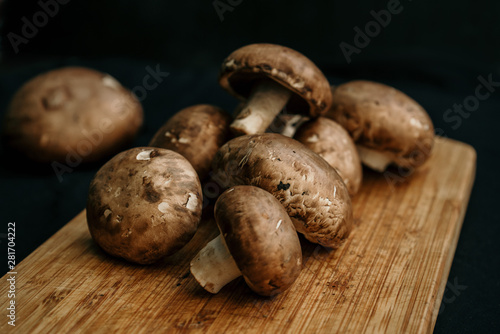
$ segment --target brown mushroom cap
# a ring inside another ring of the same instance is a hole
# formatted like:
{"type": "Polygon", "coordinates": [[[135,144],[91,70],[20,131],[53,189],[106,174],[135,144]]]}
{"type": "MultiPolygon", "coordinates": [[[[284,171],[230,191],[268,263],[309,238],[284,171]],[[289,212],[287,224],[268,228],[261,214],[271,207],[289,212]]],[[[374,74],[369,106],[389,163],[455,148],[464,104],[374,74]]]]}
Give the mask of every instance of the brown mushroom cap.
{"type": "Polygon", "coordinates": [[[230,116],[224,111],[216,106],[201,104],[188,107],[180,111],[170,118],[157,132],[149,144],[149,146],[163,148],[172,150],[181,154],[191,163],[201,179],[206,177],[210,169],[211,164],[216,152],[229,138],[230,132],[229,133],[230,116]]]}
{"type": "Polygon", "coordinates": [[[215,218],[228,249],[250,288],[257,293],[266,296],[274,295],[285,290],[295,281],[299,274],[302,266],[302,256],[300,243],[295,229],[285,209],[274,196],[262,189],[251,186],[237,186],[229,189],[220,196],[215,205],[215,218]]]}
{"type": "Polygon", "coordinates": [[[231,94],[239,99],[244,100],[248,98],[256,82],[266,78],[272,79],[287,88],[294,93],[287,106],[287,110],[304,112],[308,110],[312,116],[318,116],[326,113],[331,104],[331,94],[329,84],[326,78],[313,62],[299,52],[283,46],[272,44],[252,44],[240,48],[231,53],[223,62],[219,76],[219,84],[231,94]]]}
{"type": "Polygon", "coordinates": [[[291,218],[298,232],[303,233],[308,240],[329,247],[337,247],[342,240],[348,236],[352,228],[352,210],[350,197],[343,181],[336,171],[325,160],[296,140],[278,134],[264,133],[265,134],[245,135],[231,140],[221,147],[214,158],[213,169],[216,177],[230,186],[246,184],[259,187],[273,194],[282,204],[291,218]]]}
{"type": "Polygon", "coordinates": [[[115,156],[98,171],[90,185],[87,206],[87,222],[92,237],[98,245],[108,253],[135,263],[146,264],[153,263],[165,256],[172,254],[186,244],[194,235],[201,217],[202,201],[201,185],[197,175],[190,163],[178,153],[169,150],[158,148],[143,147],[130,149],[115,156]]]}
{"type": "Polygon", "coordinates": [[[423,164],[430,155],[433,146],[434,136],[434,130],[432,122],[425,110],[414,100],[395,88],[379,83],[359,80],[346,83],[333,88],[333,104],[326,116],[334,120],[347,129],[357,145],[384,153],[397,165],[408,168],[417,167],[423,164]]]}
{"type": "Polygon", "coordinates": [[[143,114],[141,105],[132,94],[110,75],[86,68],[74,67],[66,67],[41,74],[27,82],[16,92],[9,106],[4,125],[4,139],[9,147],[38,162],[65,161],[69,154],[79,156],[83,162],[96,161],[118,151],[131,141],[142,124],[143,114]]]}
{"type": "Polygon", "coordinates": [[[351,196],[357,193],[361,184],[362,178],[362,167],[355,144],[347,131],[334,121],[320,116],[319,118],[308,121],[300,126],[294,136],[294,138],[325,159],[331,166],[335,168],[342,178],[351,196]]]}

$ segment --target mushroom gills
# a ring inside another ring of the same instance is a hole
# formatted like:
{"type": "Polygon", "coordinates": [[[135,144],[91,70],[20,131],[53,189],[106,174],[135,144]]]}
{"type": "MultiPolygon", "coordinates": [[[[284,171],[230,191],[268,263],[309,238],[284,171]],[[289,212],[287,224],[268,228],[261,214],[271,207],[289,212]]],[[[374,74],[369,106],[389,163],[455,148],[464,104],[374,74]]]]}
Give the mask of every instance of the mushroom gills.
{"type": "Polygon", "coordinates": [[[360,159],[363,164],[376,171],[381,172],[385,171],[386,169],[393,161],[389,155],[385,153],[359,145],[356,145],[360,159]]]}
{"type": "Polygon", "coordinates": [[[250,96],[246,103],[241,110],[238,116],[231,125],[231,130],[237,134],[252,134],[264,132],[287,103],[291,96],[291,91],[272,80],[267,80],[257,83],[254,87],[250,96]]]}
{"type": "Polygon", "coordinates": [[[210,293],[216,294],[227,284],[238,277],[242,275],[242,274],[229,251],[221,235],[219,235],[208,243],[196,256],[190,263],[190,270],[192,274],[201,286],[210,293]]]}

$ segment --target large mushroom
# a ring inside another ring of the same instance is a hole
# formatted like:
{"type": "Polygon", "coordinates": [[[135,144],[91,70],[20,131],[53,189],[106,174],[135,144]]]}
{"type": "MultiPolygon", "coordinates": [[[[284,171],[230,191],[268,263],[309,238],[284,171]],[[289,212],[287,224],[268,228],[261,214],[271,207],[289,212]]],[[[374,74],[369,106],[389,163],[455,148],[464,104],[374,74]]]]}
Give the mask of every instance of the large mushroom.
{"type": "Polygon", "coordinates": [[[388,165],[393,164],[409,169],[418,167],[424,163],[430,156],[434,140],[434,130],[432,122],[425,110],[414,100],[402,92],[392,87],[379,83],[359,80],[348,82],[332,88],[333,94],[333,104],[327,115],[345,128],[353,138],[357,146],[361,161],[370,168],[379,171],[384,171],[388,165]]]}
{"type": "Polygon", "coordinates": [[[295,140],[279,134],[265,133],[237,137],[229,141],[219,149],[214,159],[213,168],[214,176],[220,183],[230,186],[247,184],[259,187],[273,194],[286,209],[298,232],[302,233],[310,241],[328,247],[337,247],[349,234],[352,228],[352,210],[350,197],[342,179],[333,167],[317,154],[295,140]]]}
{"type": "Polygon", "coordinates": [[[216,293],[225,285],[239,276],[243,276],[249,287],[255,292],[261,295],[270,296],[282,292],[292,285],[298,276],[302,266],[302,256],[300,243],[294,227],[283,206],[269,193],[259,188],[250,186],[236,186],[225,191],[218,199],[215,206],[215,218],[220,231],[220,235],[208,243],[196,256],[191,262],[191,272],[200,285],[209,292],[216,293]]]}
{"type": "Polygon", "coordinates": [[[62,162],[74,161],[89,162],[95,161],[115,153],[131,141],[138,131],[143,121],[142,107],[134,95],[110,75],[86,68],[76,67],[67,67],[40,74],[23,85],[14,95],[8,109],[3,128],[4,140],[10,148],[33,160],[44,163],[57,161],[62,162]]]}
{"type": "Polygon", "coordinates": [[[179,153],[185,157],[192,165],[197,172],[201,181],[207,176],[214,156],[216,152],[229,138],[229,132],[230,116],[220,108],[212,105],[202,104],[185,108],[173,115],[156,133],[152,140],[150,141],[149,146],[169,149],[179,153]]]}
{"type": "Polygon", "coordinates": [[[139,264],[150,264],[177,251],[192,238],[200,221],[202,205],[201,185],[196,172],[187,160],[179,154],[169,150],[158,148],[143,147],[130,149],[117,155],[100,168],[90,185],[87,204],[87,220],[90,233],[95,242],[107,253],[139,264]]]}
{"type": "Polygon", "coordinates": [[[286,106],[288,111],[297,110],[307,112],[314,117],[324,114],[329,109],[331,102],[331,93],[328,81],[323,74],[312,61],[299,52],[283,46],[271,44],[251,44],[238,49],[229,55],[223,62],[219,78],[220,85],[231,94],[242,100],[246,100],[246,104],[231,125],[232,131],[239,135],[265,132],[277,114],[286,106]]]}
{"type": "Polygon", "coordinates": [[[362,179],[362,167],[355,144],[347,131],[341,126],[332,120],[322,117],[307,122],[301,125],[297,130],[293,138],[297,140],[318,154],[328,162],[331,166],[335,168],[342,178],[351,196],[355,195],[358,191],[360,187],[362,179]]]}

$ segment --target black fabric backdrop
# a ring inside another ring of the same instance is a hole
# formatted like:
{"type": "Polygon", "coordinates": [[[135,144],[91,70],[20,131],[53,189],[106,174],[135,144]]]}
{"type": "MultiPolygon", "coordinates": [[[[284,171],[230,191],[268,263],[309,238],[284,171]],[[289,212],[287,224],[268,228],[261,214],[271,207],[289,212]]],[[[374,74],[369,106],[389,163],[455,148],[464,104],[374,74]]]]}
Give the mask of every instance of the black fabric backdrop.
{"type": "MultiPolygon", "coordinates": [[[[339,45],[344,42],[356,47],[356,27],[364,31],[366,24],[375,19],[371,11],[386,10],[391,1],[323,2],[229,0],[216,2],[223,19],[214,7],[214,1],[171,2],[141,1],[52,1],[52,12],[57,11],[26,43],[12,43],[14,34],[23,38],[23,25],[44,8],[36,1],[6,1],[3,6],[2,51],[3,60],[0,66],[0,108],[2,116],[12,95],[26,80],[43,71],[67,65],[86,66],[110,73],[130,89],[141,84],[148,66],[171,73],[156,89],[149,91],[142,102],[145,112],[145,124],[133,145],[145,145],[160,125],[181,108],[198,103],[211,103],[231,111],[237,102],[219,87],[216,80],[219,64],[234,48],[253,42],[273,42],[293,47],[307,55],[317,63],[333,84],[360,78],[380,81],[394,86],[417,100],[429,113],[440,134],[471,144],[478,153],[477,175],[449,278],[450,286],[445,292],[446,299],[436,325],[435,333],[486,333],[499,331],[500,298],[500,243],[496,239],[500,234],[500,215],[496,207],[500,188],[496,166],[500,152],[497,139],[500,104],[500,85],[468,115],[457,117],[458,113],[447,114],[447,110],[473,96],[482,76],[500,82],[499,24],[500,4],[492,1],[401,1],[402,10],[365,45],[347,62],[339,45]]],[[[50,168],[16,161],[2,149],[0,153],[0,226],[1,254],[5,254],[7,222],[16,221],[17,259],[21,260],[84,208],[89,182],[100,165],[79,166],[59,180],[50,168]]],[[[5,259],[2,269],[7,270],[5,259]]]]}

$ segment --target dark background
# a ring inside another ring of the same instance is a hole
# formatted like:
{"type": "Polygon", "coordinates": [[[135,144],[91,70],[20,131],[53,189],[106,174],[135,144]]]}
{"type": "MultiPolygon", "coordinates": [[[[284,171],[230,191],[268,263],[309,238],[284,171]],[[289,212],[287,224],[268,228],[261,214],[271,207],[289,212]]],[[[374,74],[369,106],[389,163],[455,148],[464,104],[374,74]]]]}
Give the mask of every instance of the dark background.
{"type": "MultiPolygon", "coordinates": [[[[391,16],[391,21],[347,62],[339,46],[343,42],[354,45],[355,26],[364,31],[366,23],[375,20],[370,12],[386,9],[389,1],[237,1],[219,0],[223,4],[234,3],[220,18],[211,0],[175,1],[61,0],[56,13],[16,50],[11,41],[14,33],[22,37],[24,16],[30,23],[42,8],[37,1],[14,0],[1,2],[2,28],[0,74],[0,111],[3,116],[11,96],[25,81],[46,70],[67,65],[81,65],[108,72],[129,88],[141,85],[148,65],[171,74],[142,101],[145,112],[145,125],[133,145],[146,145],[160,124],[181,108],[198,103],[211,103],[232,111],[237,102],[219,88],[216,80],[219,63],[233,50],[248,43],[267,42],[285,45],[302,52],[314,61],[334,84],[353,79],[371,79],[392,85],[416,99],[429,113],[440,134],[471,144],[478,153],[477,176],[448,281],[464,287],[456,293],[449,287],[445,292],[446,300],[436,324],[435,333],[499,332],[500,296],[499,226],[500,215],[497,211],[500,187],[496,166],[500,152],[497,139],[500,107],[500,87],[459,123],[444,119],[445,111],[474,94],[480,76],[500,83],[500,1],[458,1],[402,0],[400,13],[391,16]]],[[[0,220],[5,233],[8,221],[16,221],[16,251],[19,262],[85,207],[88,183],[99,166],[79,166],[71,173],[65,174],[61,183],[49,168],[28,163],[16,164],[2,148],[0,152],[1,166],[0,220]]],[[[0,242],[5,246],[6,234],[0,230],[0,242]]]]}

